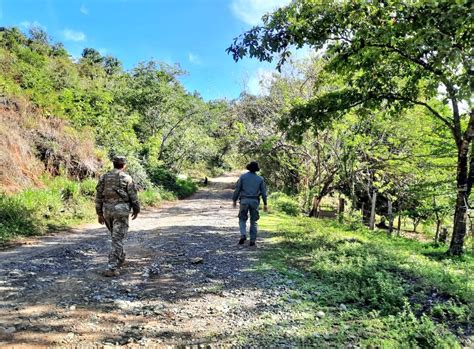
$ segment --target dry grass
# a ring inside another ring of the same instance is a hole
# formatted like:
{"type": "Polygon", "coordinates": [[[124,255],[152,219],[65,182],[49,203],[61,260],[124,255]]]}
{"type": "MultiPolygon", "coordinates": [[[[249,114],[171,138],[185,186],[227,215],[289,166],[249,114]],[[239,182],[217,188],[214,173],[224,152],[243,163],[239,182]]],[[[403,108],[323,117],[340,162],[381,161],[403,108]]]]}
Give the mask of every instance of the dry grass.
{"type": "Polygon", "coordinates": [[[24,100],[13,100],[2,97],[0,101],[0,161],[2,165],[0,169],[0,190],[7,193],[11,193],[28,187],[41,185],[40,176],[47,173],[53,176],[63,174],[75,179],[82,179],[96,174],[102,165],[96,153],[94,141],[93,132],[79,132],[68,126],[66,121],[53,117],[43,117],[40,111],[34,109],[24,100]]]}

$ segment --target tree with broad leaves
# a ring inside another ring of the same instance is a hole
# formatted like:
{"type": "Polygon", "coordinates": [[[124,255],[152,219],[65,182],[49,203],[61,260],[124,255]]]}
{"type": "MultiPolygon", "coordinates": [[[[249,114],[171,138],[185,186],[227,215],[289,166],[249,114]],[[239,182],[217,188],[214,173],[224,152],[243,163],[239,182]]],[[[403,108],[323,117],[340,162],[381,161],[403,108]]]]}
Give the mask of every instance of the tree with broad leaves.
{"type": "Polygon", "coordinates": [[[237,38],[227,50],[236,61],[246,56],[254,57],[262,61],[271,61],[278,55],[278,70],[286,60],[294,47],[300,48],[307,45],[316,50],[325,50],[329,61],[327,69],[341,75],[345,82],[344,87],[300,104],[295,104],[288,116],[287,127],[297,130],[322,128],[331,120],[358,106],[375,109],[380,108],[389,109],[396,114],[406,107],[423,106],[450,131],[457,148],[457,188],[452,240],[448,253],[454,255],[462,254],[465,236],[468,201],[474,181],[474,152],[471,148],[474,132],[474,112],[472,107],[473,67],[473,14],[472,2],[465,0],[415,1],[383,0],[296,0],[287,6],[263,17],[263,25],[255,27],[237,38]]]}

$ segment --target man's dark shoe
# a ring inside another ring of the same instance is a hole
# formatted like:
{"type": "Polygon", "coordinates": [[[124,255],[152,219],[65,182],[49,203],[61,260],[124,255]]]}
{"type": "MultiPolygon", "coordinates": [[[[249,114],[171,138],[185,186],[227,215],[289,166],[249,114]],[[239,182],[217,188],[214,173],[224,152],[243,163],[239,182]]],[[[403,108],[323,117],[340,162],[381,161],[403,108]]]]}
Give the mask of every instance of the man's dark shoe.
{"type": "Polygon", "coordinates": [[[116,277],[120,275],[120,272],[117,270],[108,269],[106,270],[102,273],[103,276],[108,277],[116,277]]]}
{"type": "Polygon", "coordinates": [[[251,246],[256,246],[256,241],[255,240],[251,240],[249,246],[250,246],[253,247],[251,246]]]}
{"type": "Polygon", "coordinates": [[[243,245],[246,240],[247,240],[245,236],[240,239],[238,244],[241,245],[243,245]]]}

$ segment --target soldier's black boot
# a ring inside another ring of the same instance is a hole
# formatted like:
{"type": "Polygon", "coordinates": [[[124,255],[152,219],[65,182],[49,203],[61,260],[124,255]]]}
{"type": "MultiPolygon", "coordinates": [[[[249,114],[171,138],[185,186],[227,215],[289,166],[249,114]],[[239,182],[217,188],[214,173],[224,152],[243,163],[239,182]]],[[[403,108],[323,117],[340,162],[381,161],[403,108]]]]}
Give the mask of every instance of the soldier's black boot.
{"type": "Polygon", "coordinates": [[[247,240],[246,237],[247,236],[242,236],[244,237],[240,237],[242,238],[240,239],[238,244],[241,245],[243,245],[246,240],[247,240]]]}
{"type": "Polygon", "coordinates": [[[252,247],[252,246],[256,246],[256,241],[254,240],[250,240],[249,246],[252,247]]]}

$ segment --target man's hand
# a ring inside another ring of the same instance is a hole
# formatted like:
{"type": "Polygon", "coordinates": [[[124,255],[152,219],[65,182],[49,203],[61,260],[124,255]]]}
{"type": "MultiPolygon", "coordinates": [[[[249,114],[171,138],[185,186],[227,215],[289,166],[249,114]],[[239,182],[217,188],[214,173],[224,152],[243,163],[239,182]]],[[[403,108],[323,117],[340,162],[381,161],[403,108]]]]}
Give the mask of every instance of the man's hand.
{"type": "Polygon", "coordinates": [[[137,207],[136,210],[134,207],[132,214],[132,220],[135,220],[137,217],[140,211],[137,207]]]}
{"type": "Polygon", "coordinates": [[[237,203],[235,200],[233,203],[233,208],[236,208],[237,207],[237,203]]]}
{"type": "Polygon", "coordinates": [[[264,205],[263,210],[264,212],[268,212],[268,206],[266,205],[264,205]]]}
{"type": "Polygon", "coordinates": [[[105,219],[103,215],[98,215],[98,223],[102,225],[106,224],[105,223],[105,219]]]}

